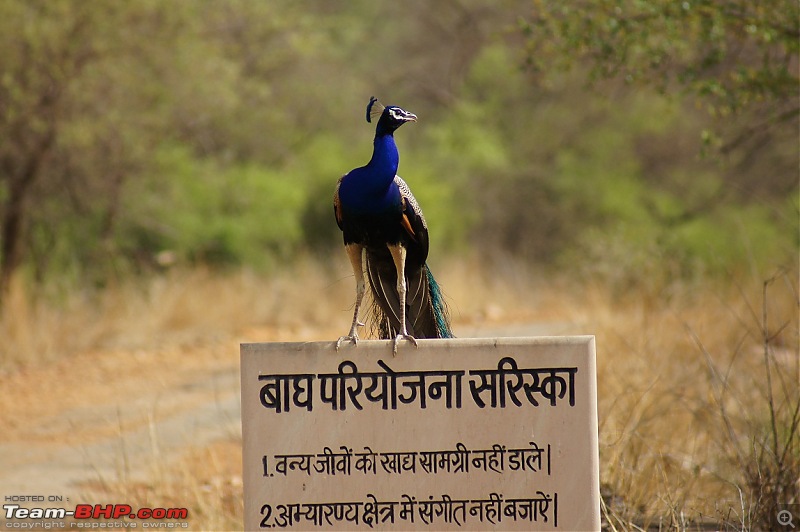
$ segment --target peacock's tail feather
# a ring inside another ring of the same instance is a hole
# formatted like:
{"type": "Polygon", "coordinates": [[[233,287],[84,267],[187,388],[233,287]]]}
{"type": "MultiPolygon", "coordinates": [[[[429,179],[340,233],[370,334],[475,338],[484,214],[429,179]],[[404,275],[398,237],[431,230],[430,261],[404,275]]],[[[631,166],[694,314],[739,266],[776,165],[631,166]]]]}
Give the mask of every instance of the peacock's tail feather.
{"type": "Polygon", "coordinates": [[[440,288],[429,268],[426,264],[425,267],[432,310],[436,324],[438,338],[454,338],[450,324],[449,311],[440,288]]]}
{"type": "MultiPolygon", "coordinates": [[[[406,280],[407,287],[406,304],[406,322],[408,334],[418,338],[453,338],[449,318],[449,313],[440,288],[426,264],[409,274],[406,280]]],[[[396,272],[392,263],[367,253],[367,274],[372,294],[371,323],[373,332],[383,339],[393,339],[401,329],[400,316],[400,304],[396,286],[396,272]]]]}

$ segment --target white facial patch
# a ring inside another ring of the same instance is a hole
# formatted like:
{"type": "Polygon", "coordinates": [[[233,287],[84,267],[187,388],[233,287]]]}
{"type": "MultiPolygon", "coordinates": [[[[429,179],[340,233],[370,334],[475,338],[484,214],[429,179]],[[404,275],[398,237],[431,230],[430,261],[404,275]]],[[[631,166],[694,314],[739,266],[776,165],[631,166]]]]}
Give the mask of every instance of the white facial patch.
{"type": "Polygon", "coordinates": [[[398,120],[409,120],[410,118],[409,114],[404,111],[400,109],[394,108],[390,108],[389,113],[393,119],[398,120]]]}

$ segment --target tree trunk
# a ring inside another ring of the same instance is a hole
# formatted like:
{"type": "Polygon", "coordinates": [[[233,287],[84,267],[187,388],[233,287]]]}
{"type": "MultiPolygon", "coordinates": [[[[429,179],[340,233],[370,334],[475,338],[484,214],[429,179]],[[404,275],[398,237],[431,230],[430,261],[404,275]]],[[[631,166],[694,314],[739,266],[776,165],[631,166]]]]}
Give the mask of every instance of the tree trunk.
{"type": "Polygon", "coordinates": [[[41,166],[55,138],[55,127],[51,126],[29,157],[26,163],[18,174],[10,180],[9,195],[0,224],[0,309],[8,291],[13,274],[22,262],[23,254],[23,244],[27,198],[39,175],[41,166]]]}

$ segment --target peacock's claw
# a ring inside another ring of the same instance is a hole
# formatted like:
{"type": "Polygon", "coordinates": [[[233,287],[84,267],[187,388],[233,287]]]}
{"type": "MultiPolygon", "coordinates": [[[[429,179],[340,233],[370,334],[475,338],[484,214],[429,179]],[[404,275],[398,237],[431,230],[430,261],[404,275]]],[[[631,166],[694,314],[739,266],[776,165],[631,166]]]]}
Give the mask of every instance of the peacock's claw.
{"type": "Polygon", "coordinates": [[[404,340],[410,341],[415,347],[418,347],[417,340],[412,336],[408,334],[399,334],[394,338],[393,345],[393,356],[397,356],[398,342],[404,340]]]}
{"type": "Polygon", "coordinates": [[[338,352],[343,342],[347,342],[351,343],[356,347],[359,339],[357,334],[353,334],[351,335],[342,336],[336,341],[335,348],[337,352],[338,352]]]}

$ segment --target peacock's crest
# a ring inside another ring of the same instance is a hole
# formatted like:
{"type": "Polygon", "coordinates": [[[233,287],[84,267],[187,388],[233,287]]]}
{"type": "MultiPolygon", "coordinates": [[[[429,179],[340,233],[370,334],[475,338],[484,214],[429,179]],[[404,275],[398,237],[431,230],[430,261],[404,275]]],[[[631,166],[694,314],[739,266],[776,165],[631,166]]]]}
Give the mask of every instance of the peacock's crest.
{"type": "Polygon", "coordinates": [[[378,117],[382,114],[385,107],[383,104],[381,104],[375,96],[372,96],[367,106],[366,111],[366,122],[371,123],[373,118],[378,117]]]}

